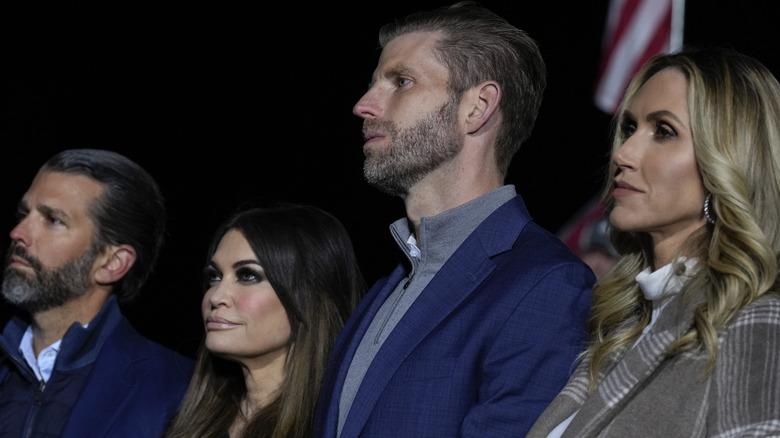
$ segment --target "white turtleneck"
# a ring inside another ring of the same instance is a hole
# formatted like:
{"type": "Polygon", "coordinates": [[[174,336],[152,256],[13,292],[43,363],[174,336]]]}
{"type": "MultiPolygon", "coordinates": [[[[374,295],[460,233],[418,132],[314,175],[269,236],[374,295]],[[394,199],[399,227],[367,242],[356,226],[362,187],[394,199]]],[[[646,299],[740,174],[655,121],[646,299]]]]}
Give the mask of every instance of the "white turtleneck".
{"type": "Polygon", "coordinates": [[[642,333],[634,344],[635,345],[640,341],[656,322],[663,308],[670,302],[672,297],[679,293],[685,283],[695,271],[697,260],[693,259],[680,258],[679,261],[685,264],[686,268],[684,272],[680,275],[675,275],[674,268],[675,263],[670,263],[657,270],[652,272],[647,268],[636,276],[635,279],[641,288],[646,299],[651,301],[653,309],[650,323],[644,328],[642,333]]]}

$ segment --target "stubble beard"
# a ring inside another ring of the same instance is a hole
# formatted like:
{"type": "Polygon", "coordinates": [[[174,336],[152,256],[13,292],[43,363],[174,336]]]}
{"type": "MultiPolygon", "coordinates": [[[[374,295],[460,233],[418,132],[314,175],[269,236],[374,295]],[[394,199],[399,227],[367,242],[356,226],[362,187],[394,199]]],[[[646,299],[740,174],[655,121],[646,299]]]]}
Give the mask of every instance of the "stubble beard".
{"type": "Polygon", "coordinates": [[[372,150],[365,148],[364,177],[371,185],[388,194],[395,196],[405,196],[413,186],[432,171],[455,157],[461,149],[462,142],[457,133],[456,126],[457,105],[453,98],[440,107],[420,119],[410,127],[400,130],[391,122],[372,119],[366,120],[363,125],[364,130],[372,129],[383,132],[392,142],[381,150],[372,150]]]}
{"type": "Polygon", "coordinates": [[[32,314],[48,310],[62,305],[86,293],[90,283],[90,272],[98,253],[97,248],[91,245],[89,249],[79,257],[56,268],[46,268],[39,261],[17,245],[13,245],[8,251],[6,258],[5,270],[2,285],[2,295],[11,304],[32,314]],[[12,254],[25,259],[33,271],[32,275],[10,267],[10,258],[12,254]]]}

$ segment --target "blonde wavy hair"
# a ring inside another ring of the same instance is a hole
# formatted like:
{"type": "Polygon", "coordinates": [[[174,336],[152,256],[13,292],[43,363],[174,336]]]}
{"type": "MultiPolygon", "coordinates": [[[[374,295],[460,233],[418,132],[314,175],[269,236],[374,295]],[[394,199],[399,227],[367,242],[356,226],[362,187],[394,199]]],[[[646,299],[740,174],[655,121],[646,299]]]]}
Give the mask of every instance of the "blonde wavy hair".
{"type": "MultiPolygon", "coordinates": [[[[718,348],[717,332],[740,310],[768,292],[777,292],[778,257],[780,246],[780,84],[767,68],[755,59],[725,48],[687,48],[677,53],[656,56],[646,63],[629,85],[615,120],[615,128],[622,125],[625,109],[631,105],[643,85],[659,71],[670,68],[683,72],[688,82],[688,103],[694,151],[705,191],[711,194],[710,214],[714,213],[715,223],[706,225],[690,236],[677,254],[705,260],[687,283],[683,298],[696,307],[694,325],[670,346],[668,354],[672,355],[703,346],[710,355],[705,377],[714,369],[718,348]]],[[[613,229],[610,237],[622,256],[612,270],[598,281],[594,289],[592,312],[588,322],[591,343],[583,356],[590,355],[590,389],[594,389],[601,374],[637,339],[650,321],[653,306],[644,297],[635,280],[636,275],[654,262],[651,240],[647,234],[613,229]]],[[[608,215],[614,206],[612,192],[616,168],[611,162],[602,198],[608,215]]],[[[620,129],[615,129],[612,154],[626,141],[620,129]]]]}

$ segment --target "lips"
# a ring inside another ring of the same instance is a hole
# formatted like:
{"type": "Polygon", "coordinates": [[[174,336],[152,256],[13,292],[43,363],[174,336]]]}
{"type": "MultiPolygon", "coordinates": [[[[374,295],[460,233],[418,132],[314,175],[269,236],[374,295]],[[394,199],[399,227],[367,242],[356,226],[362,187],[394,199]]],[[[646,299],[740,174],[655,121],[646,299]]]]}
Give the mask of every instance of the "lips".
{"type": "Polygon", "coordinates": [[[364,137],[365,143],[370,143],[372,140],[385,137],[384,136],[384,135],[374,130],[368,130],[364,131],[364,137]]]}
{"type": "Polygon", "coordinates": [[[616,197],[626,196],[632,194],[643,193],[643,191],[621,180],[622,181],[615,181],[615,187],[613,191],[613,196],[616,197]]]}
{"type": "Polygon", "coordinates": [[[37,260],[30,256],[24,248],[18,245],[13,245],[10,249],[6,262],[6,267],[27,268],[36,269],[40,264],[37,260]]]}
{"type": "Polygon", "coordinates": [[[206,328],[208,331],[221,330],[231,329],[237,327],[238,324],[223,318],[213,316],[209,316],[206,320],[206,328]]]}
{"type": "Polygon", "coordinates": [[[9,260],[8,266],[23,267],[29,267],[30,265],[29,261],[28,260],[16,255],[12,255],[9,260]]]}

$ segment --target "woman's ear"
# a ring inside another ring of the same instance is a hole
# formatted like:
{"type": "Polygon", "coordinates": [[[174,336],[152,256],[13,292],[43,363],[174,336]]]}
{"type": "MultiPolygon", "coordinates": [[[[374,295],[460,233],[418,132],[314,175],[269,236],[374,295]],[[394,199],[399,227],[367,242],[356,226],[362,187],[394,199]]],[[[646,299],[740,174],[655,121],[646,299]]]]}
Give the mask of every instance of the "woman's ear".
{"type": "Polygon", "coordinates": [[[473,134],[482,128],[491,118],[496,113],[501,96],[501,89],[497,82],[491,81],[487,81],[467,91],[464,95],[464,102],[467,106],[468,113],[466,119],[466,134],[473,134]]]}
{"type": "Polygon", "coordinates": [[[96,282],[103,285],[107,285],[115,283],[121,279],[130,269],[133,265],[136,259],[136,253],[133,247],[129,245],[109,245],[101,257],[102,259],[95,275],[96,282]]]}

